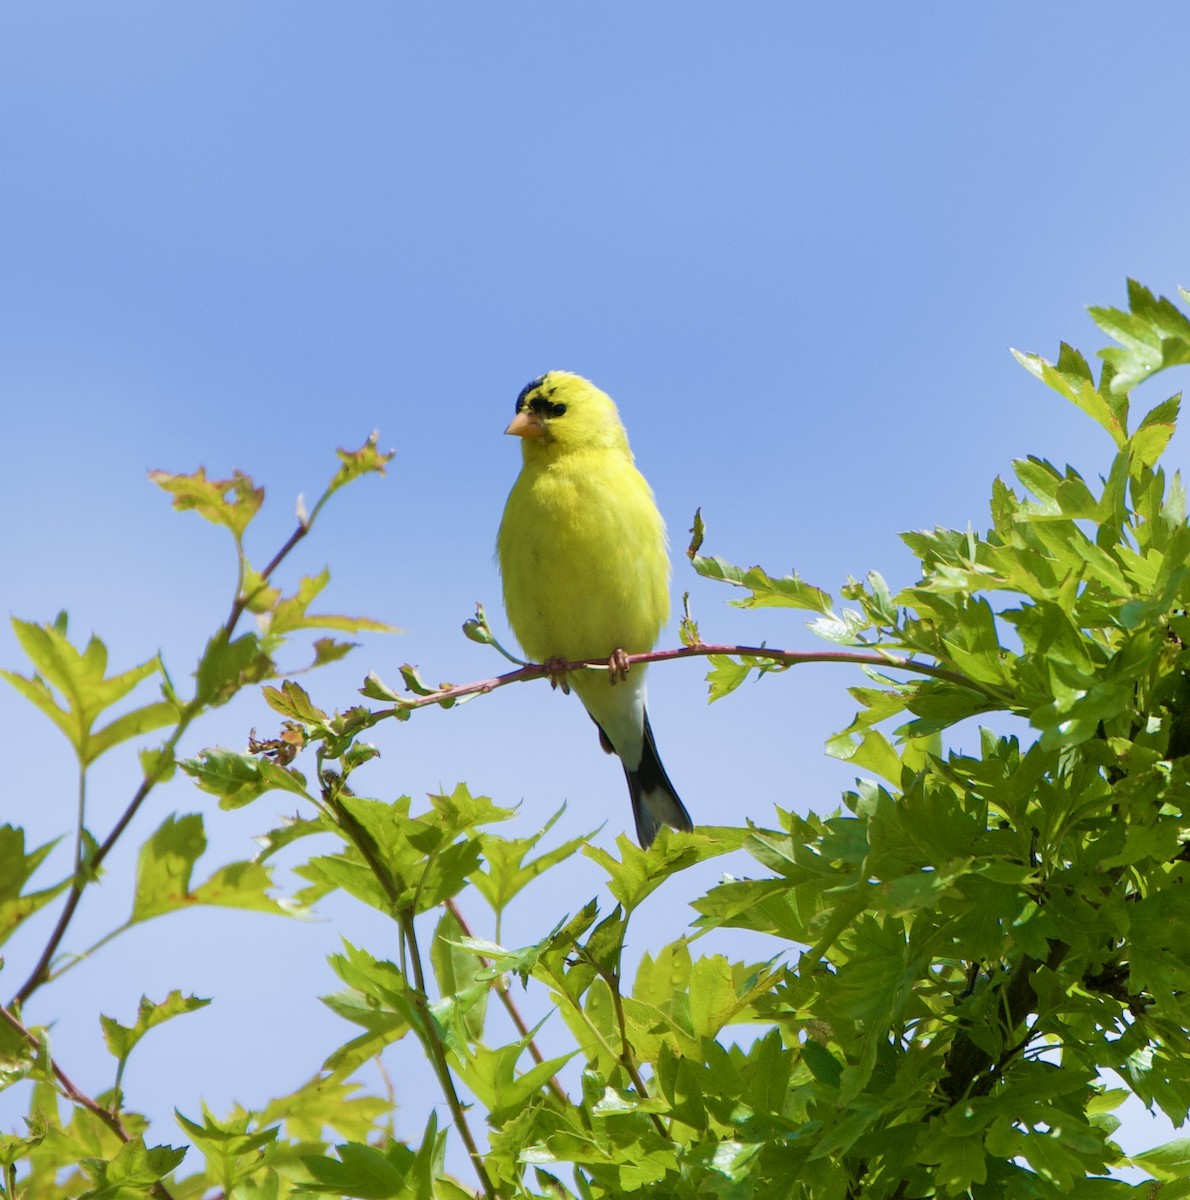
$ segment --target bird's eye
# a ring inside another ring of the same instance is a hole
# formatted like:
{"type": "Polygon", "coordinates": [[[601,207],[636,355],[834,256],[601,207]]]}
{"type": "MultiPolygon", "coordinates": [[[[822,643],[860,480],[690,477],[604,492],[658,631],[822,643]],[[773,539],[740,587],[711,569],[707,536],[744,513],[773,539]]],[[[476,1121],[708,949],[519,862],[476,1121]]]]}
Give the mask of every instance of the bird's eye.
{"type": "Polygon", "coordinates": [[[538,393],[529,398],[523,398],[518,404],[518,412],[527,409],[542,418],[554,418],[559,417],[567,411],[567,404],[559,402],[554,402],[548,399],[547,395],[538,393]]]}

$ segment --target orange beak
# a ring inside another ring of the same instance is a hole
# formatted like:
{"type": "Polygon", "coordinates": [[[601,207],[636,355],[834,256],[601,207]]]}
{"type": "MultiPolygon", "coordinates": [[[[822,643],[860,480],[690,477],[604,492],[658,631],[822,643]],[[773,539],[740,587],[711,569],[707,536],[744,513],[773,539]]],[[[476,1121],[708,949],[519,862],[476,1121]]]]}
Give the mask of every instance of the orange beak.
{"type": "Polygon", "coordinates": [[[523,410],[516,415],[505,430],[505,434],[523,437],[541,437],[544,431],[541,419],[537,414],[527,410],[523,410]]]}

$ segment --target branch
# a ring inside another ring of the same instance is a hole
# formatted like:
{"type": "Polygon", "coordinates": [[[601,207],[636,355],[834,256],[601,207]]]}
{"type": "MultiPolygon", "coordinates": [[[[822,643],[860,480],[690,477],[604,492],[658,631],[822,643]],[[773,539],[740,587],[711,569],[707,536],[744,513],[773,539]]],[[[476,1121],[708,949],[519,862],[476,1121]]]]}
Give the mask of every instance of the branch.
{"type": "MultiPolygon", "coordinates": [[[[1024,1041],[1008,1046],[997,1061],[974,1041],[968,1033],[960,1033],[954,1040],[946,1055],[944,1073],[939,1086],[948,1107],[965,1097],[986,1095],[991,1089],[998,1073],[1024,1045],[1024,1041]]],[[[1020,960],[1001,985],[1002,1002],[999,1006],[999,1031],[1006,1044],[1036,1005],[1037,997],[1031,977],[1042,964],[1055,971],[1069,952],[1070,947],[1058,940],[1049,943],[1049,953],[1044,961],[1027,955],[1020,960]]]]}
{"type": "MultiPolygon", "coordinates": [[[[640,1098],[646,1101],[651,1097],[635,1060],[627,1030],[626,1018],[623,1005],[618,971],[608,972],[601,969],[598,964],[594,964],[610,990],[620,1036],[621,1047],[619,1061],[628,1074],[640,1098]]],[[[649,1113],[653,1125],[661,1137],[667,1140],[672,1140],[672,1135],[656,1112],[649,1113]]]]}
{"type": "MultiPolygon", "coordinates": [[[[400,897],[389,871],[377,852],[371,836],[335,794],[329,792],[323,796],[327,807],[339,826],[360,853],[389,900],[404,943],[408,948],[414,975],[413,1004],[422,1028],[416,1031],[429,1054],[430,1060],[457,1129],[468,1153],[485,1197],[495,1200],[498,1195],[486,1170],[484,1160],[468,1124],[465,1109],[458,1095],[434,1017],[430,1011],[424,971],[419,950],[412,907],[400,905],[400,897]]],[[[320,761],[319,776],[323,778],[320,761]]]]}
{"type": "MultiPolygon", "coordinates": [[[[958,672],[898,655],[880,652],[825,651],[805,652],[739,645],[697,644],[625,656],[624,662],[632,665],[717,655],[755,658],[789,667],[812,663],[846,663],[885,669],[903,670],[945,681],[980,693],[996,704],[1003,705],[1010,699],[1009,695],[958,672]]],[[[373,721],[431,705],[445,705],[512,684],[545,677],[556,679],[561,675],[587,668],[608,669],[608,659],[588,659],[579,661],[527,665],[501,675],[458,685],[449,685],[407,699],[403,698],[390,708],[371,713],[373,721]]]]}
{"type": "MultiPolygon", "coordinates": [[[[87,880],[77,873],[74,882],[53,931],[32,971],[12,1000],[13,1007],[22,1007],[32,993],[48,979],[50,965],[82,896],[87,880]]],[[[89,877],[94,878],[98,869],[157,782],[162,768],[158,767],[144,778],[126,809],[87,865],[89,877]]],[[[157,758],[157,763],[172,762],[174,749],[197,713],[187,709],[157,758]]]]}
{"type": "MultiPolygon", "coordinates": [[[[119,1118],[77,1087],[51,1056],[47,1054],[48,1063],[64,1097],[72,1103],[87,1110],[107,1127],[123,1143],[128,1143],[131,1139],[119,1118]]],[[[36,1054],[45,1049],[43,1040],[31,1030],[27,1028],[15,1013],[8,1008],[0,1006],[0,1020],[9,1025],[36,1054]]],[[[152,1194],[160,1200],[172,1200],[171,1193],[157,1180],[151,1187],[152,1194]]]]}
{"type": "Polygon", "coordinates": [[[397,914],[402,933],[409,947],[415,983],[414,1003],[423,1024],[422,1042],[430,1051],[432,1065],[485,1196],[490,1200],[496,1200],[497,1194],[486,1169],[483,1157],[470,1130],[462,1103],[458,1095],[434,1017],[430,1012],[425,978],[416,936],[414,918],[411,910],[405,908],[397,914]]]}
{"type": "MultiPolygon", "coordinates": [[[[493,986],[508,1015],[521,1036],[525,1040],[532,1058],[540,1065],[546,1061],[534,1038],[529,1027],[509,992],[506,980],[502,974],[494,977],[493,986]]],[[[455,900],[452,896],[443,903],[458,923],[465,936],[474,937],[473,933],[455,900]]],[[[555,1075],[551,1076],[548,1085],[556,1097],[564,1104],[569,1104],[569,1097],[555,1075]]],[[[482,955],[477,955],[483,967],[491,969],[492,965],[491,961],[482,955]]]]}
{"type": "MultiPolygon", "coordinates": [[[[80,872],[81,863],[76,862],[75,880],[55,926],[35,966],[12,1000],[14,1007],[22,1007],[33,992],[50,978],[50,966],[76,910],[87,882],[80,872]]],[[[87,865],[89,876],[94,879],[100,866],[159,780],[160,767],[143,779],[136,792],[110,832],[87,865]]],[[[189,726],[200,714],[201,709],[192,702],[183,709],[177,725],[157,757],[157,763],[172,762],[176,746],[189,726]]],[[[315,518],[311,516],[299,520],[297,527],[260,575],[265,584],[275,570],[309,531],[315,518]]],[[[237,585],[237,595],[222,630],[228,642],[250,599],[237,585]]],[[[315,515],[326,498],[325,494],[314,510],[315,515]]]]}

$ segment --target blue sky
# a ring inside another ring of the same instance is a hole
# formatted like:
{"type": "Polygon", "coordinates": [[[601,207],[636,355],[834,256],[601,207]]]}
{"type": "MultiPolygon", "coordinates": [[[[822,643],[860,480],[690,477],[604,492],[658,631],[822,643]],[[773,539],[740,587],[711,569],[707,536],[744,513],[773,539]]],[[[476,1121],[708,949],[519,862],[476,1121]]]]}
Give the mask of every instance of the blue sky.
{"type": "MultiPolygon", "coordinates": [[[[797,614],[742,614],[724,607],[725,591],[692,577],[681,554],[694,508],[703,507],[710,551],[834,588],[873,567],[898,584],[911,569],[898,530],[984,522],[992,477],[1029,452],[1101,471],[1111,450],[1102,433],[1014,364],[1008,346],[1054,354],[1060,337],[1093,351],[1100,343],[1083,306],[1122,302],[1128,274],[1167,294],[1188,281],[1184,81],[1190,18],[1181,4],[1071,6],[485,5],[10,3],[0,11],[0,476],[5,610],[38,621],[68,608],[76,634],[100,633],[120,667],[156,652],[183,678],[229,602],[233,560],[217,529],[169,510],[147,470],[249,471],[269,492],[250,550],[263,562],[290,531],[295,497],[318,495],[338,446],[358,446],[374,427],[396,455],[387,480],[367,480],[337,499],[282,581],[331,567],[324,606],[402,625],[310,684],[327,707],[347,707],[366,669],[392,680],[407,659],[432,680],[483,677],[499,663],[458,633],[478,599],[503,626],[492,545],[519,448],[501,435],[522,385],[551,367],[586,373],[618,399],[640,465],[654,487],[676,550],[674,597],[689,589],[706,639],[813,645],[797,614]]],[[[257,1104],[298,1082],[348,1031],[313,998],[336,986],[322,960],[344,934],[385,952],[387,932],[344,905],[319,926],[200,912],[133,932],[36,998],[30,1020],[56,1019],[55,1052],[89,1090],[111,1082],[94,1012],[130,1019],[139,996],[181,987],[218,1003],[153,1035],[125,1076],[129,1102],[159,1119],[161,1140],[180,1140],[168,1110],[257,1104]]],[[[849,671],[817,667],[766,680],[709,709],[697,663],[652,672],[652,720],[666,765],[696,821],[770,820],[773,805],[829,812],[852,772],[822,755],[823,739],[850,720],[849,671]]],[[[631,823],[621,777],[576,705],[537,685],[377,732],[376,795],[423,794],[460,781],[522,811],[525,833],[566,801],[565,836],[605,821],[604,844],[631,823]]],[[[43,841],[69,828],[74,772],[51,725],[5,691],[0,700],[10,750],[0,813],[43,841]]],[[[213,866],[248,853],[283,801],[222,815],[179,780],[134,827],[143,838],[170,811],[207,813],[213,866]]],[[[573,912],[601,887],[589,863],[510,916],[509,941],[540,935],[539,912],[573,912]]],[[[131,842],[79,914],[76,950],[127,913],[131,842]]],[[[249,695],[195,731],[186,748],[242,743],[273,717],[249,695]]],[[[92,789],[93,826],[105,832],[135,786],[127,760],[99,765],[92,789]]],[[[670,941],[689,921],[688,899],[715,871],[657,898],[639,937],[670,941]]],[[[416,1134],[432,1087],[407,1059],[400,1132],[416,1134]]],[[[6,979],[19,973],[48,931],[44,922],[9,947],[6,979]]],[[[1138,1150],[1163,1136],[1137,1116],[1123,1141],[1138,1150]]],[[[4,627],[0,664],[23,665],[4,627]]]]}

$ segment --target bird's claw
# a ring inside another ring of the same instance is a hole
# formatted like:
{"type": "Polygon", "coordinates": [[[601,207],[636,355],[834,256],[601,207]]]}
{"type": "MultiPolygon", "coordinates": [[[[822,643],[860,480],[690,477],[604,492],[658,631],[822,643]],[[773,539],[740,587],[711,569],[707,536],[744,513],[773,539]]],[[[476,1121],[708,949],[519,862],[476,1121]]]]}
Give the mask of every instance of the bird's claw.
{"type": "Polygon", "coordinates": [[[628,655],[624,649],[620,648],[612,653],[608,660],[609,679],[612,684],[626,680],[629,674],[630,666],[628,655]]]}
{"type": "Polygon", "coordinates": [[[564,694],[570,694],[570,686],[566,677],[567,662],[564,658],[552,657],[544,661],[542,665],[552,688],[561,687],[564,694]]]}

